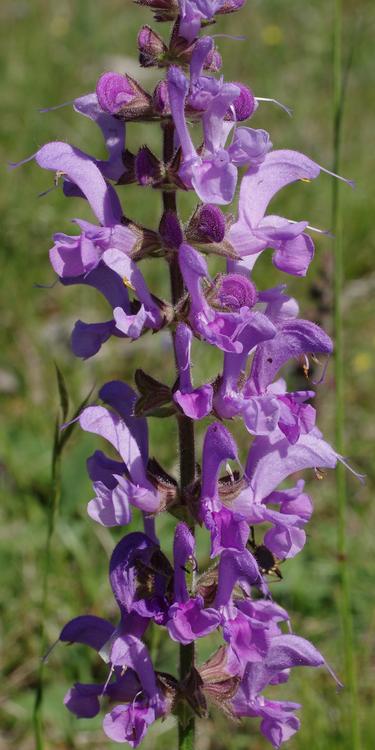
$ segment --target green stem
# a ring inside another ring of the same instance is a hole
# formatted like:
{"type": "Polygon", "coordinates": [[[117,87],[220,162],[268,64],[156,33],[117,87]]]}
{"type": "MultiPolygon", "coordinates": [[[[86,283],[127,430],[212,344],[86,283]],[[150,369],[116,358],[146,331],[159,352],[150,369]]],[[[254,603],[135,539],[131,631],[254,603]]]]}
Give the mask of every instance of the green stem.
{"type": "MultiPolygon", "coordinates": [[[[180,483],[182,494],[184,489],[195,480],[195,455],[194,422],[189,418],[179,414],[177,418],[178,430],[180,469],[180,483]]],[[[195,742],[195,718],[189,711],[181,710],[178,716],[178,750],[194,750],[195,742]]],[[[177,253],[174,253],[169,259],[171,294],[173,304],[177,304],[184,292],[184,285],[179,266],[177,253]]],[[[179,673],[180,681],[184,680],[194,666],[195,658],[195,643],[179,646],[179,673]]],[[[172,121],[166,121],[163,125],[163,158],[166,163],[173,158],[174,125],[172,121]]],[[[163,191],[163,205],[165,210],[177,212],[175,191],[163,191]]],[[[194,523],[192,522],[190,528],[194,534],[194,523]]],[[[173,343],[175,339],[172,333],[173,343]]]]}
{"type": "Polygon", "coordinates": [[[44,750],[43,719],[44,675],[45,665],[44,657],[47,647],[46,623],[48,602],[49,584],[49,580],[52,563],[52,544],[58,510],[60,505],[61,489],[61,447],[59,443],[59,427],[56,423],[52,461],[51,482],[51,490],[50,501],[48,509],[48,525],[44,556],[44,565],[42,587],[40,645],[40,661],[37,676],[37,681],[32,719],[34,728],[35,750],[44,750]]]}
{"type": "MultiPolygon", "coordinates": [[[[337,537],[338,566],[341,584],[341,615],[345,657],[346,675],[346,684],[349,692],[350,712],[351,750],[360,750],[361,745],[360,736],[358,692],[351,598],[351,584],[350,567],[347,552],[347,508],[348,504],[345,467],[339,462],[336,473],[337,500],[338,504],[337,537]]],[[[332,223],[334,235],[334,328],[335,350],[335,380],[336,396],[335,429],[336,448],[339,454],[344,454],[345,416],[344,404],[345,394],[344,352],[342,299],[344,284],[344,264],[342,234],[342,216],[340,194],[340,182],[333,179],[332,200],[332,223]]],[[[340,173],[344,94],[342,66],[342,0],[334,0],[335,6],[333,64],[334,112],[333,150],[334,154],[333,172],[340,173]]]]}

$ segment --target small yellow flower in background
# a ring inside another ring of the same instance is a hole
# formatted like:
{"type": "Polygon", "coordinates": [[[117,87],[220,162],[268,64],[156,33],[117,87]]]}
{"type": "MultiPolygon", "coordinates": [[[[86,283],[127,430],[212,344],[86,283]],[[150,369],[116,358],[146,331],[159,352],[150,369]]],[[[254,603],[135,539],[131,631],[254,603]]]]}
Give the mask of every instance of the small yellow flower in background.
{"type": "Polygon", "coordinates": [[[353,367],[356,373],[363,373],[368,371],[372,366],[372,358],[369,352],[362,351],[355,355],[353,359],[353,367]]]}
{"type": "Polygon", "coordinates": [[[282,43],[284,38],[283,30],[279,26],[275,25],[267,25],[262,29],[261,34],[262,39],[264,43],[270,46],[276,46],[282,43]]]}

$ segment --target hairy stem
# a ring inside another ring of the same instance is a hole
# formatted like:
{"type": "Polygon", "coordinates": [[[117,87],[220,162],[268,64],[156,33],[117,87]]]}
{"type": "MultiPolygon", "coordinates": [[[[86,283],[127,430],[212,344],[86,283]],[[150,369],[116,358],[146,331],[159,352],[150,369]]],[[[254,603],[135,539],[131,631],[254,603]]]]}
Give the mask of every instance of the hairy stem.
{"type": "MultiPolygon", "coordinates": [[[[183,491],[195,478],[195,460],[194,423],[191,419],[179,414],[177,418],[178,428],[181,490],[183,491]]],[[[193,750],[195,743],[195,718],[190,713],[181,712],[178,717],[178,750],[193,750]]],[[[184,293],[184,285],[178,262],[177,252],[169,258],[171,293],[172,303],[176,304],[184,293]]],[[[182,682],[194,666],[195,654],[194,643],[186,645],[180,645],[179,666],[179,677],[182,682]]],[[[163,158],[166,163],[172,159],[173,155],[174,126],[172,121],[168,121],[163,124],[163,158]]],[[[163,202],[164,210],[177,211],[175,191],[163,191],[163,202]]],[[[191,531],[194,532],[194,524],[191,524],[191,531]]]]}
{"type": "MultiPolygon", "coordinates": [[[[347,493],[345,467],[339,462],[336,472],[337,500],[338,504],[337,539],[338,562],[341,585],[341,613],[346,669],[346,682],[349,694],[350,706],[351,741],[349,746],[354,750],[360,750],[361,743],[360,738],[358,694],[352,612],[351,605],[351,580],[347,546],[347,493]]],[[[345,425],[344,400],[345,396],[343,324],[342,299],[344,280],[344,263],[342,237],[342,216],[340,196],[340,184],[338,180],[333,180],[332,201],[332,221],[334,236],[334,317],[336,405],[335,426],[336,448],[341,455],[345,453],[344,445],[345,425]]],[[[345,90],[343,83],[342,60],[342,0],[334,0],[335,10],[333,63],[334,98],[334,110],[333,149],[334,155],[333,172],[340,173],[343,109],[345,90]]]]}

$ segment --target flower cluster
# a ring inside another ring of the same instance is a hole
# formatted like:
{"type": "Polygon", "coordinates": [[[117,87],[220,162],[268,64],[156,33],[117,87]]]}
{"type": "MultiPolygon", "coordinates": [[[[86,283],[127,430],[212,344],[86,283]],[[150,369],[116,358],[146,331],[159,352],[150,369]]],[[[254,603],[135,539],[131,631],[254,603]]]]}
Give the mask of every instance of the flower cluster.
{"type": "Polygon", "coordinates": [[[290,391],[281,371],[291,360],[299,363],[308,377],[310,356],[328,359],[333,347],[330,338],[318,325],[299,317],[298,302],[287,295],[285,285],[260,290],[253,280],[253,268],[261,253],[270,247],[275,268],[294,276],[305,276],[315,252],[307,221],[294,221],[269,213],[268,205],[277,192],[292,182],[315,180],[324,169],[301,152],[274,149],[268,132],[242,124],[253,117],[261,101],[246,85],[216,76],[222,62],[212,37],[199,33],[219,15],[240,9],[244,0],[138,0],[152,10],[157,21],[173,22],[169,45],[149,26],[142,27],[137,38],[141,65],[165,68],[165,76],[150,94],[131,76],[108,71],[98,79],[96,92],[74,100],[74,111],[94,121],[102,131],[109,158],[102,161],[64,142],[47,143],[32,157],[41,168],[53,171],[60,179],[65,195],[87,201],[93,213],[93,223],[74,218],[78,234],[55,233],[50,254],[51,265],[63,285],[84,284],[95,288],[106,298],[112,311],[109,320],[88,323],[78,320],[72,333],[72,352],[84,359],[94,356],[111,336],[132,340],[167,327],[171,330],[177,370],[176,382],[165,384],[139,369],[135,378],[136,390],[119,380],[106,383],[99,392],[99,403],[85,407],[78,417],[81,429],[103,438],[117,452],[115,459],[98,450],[86,461],[94,492],[87,511],[93,521],[107,527],[127,527],[134,512],[142,513],[144,530],[126,534],[113,550],[109,570],[110,583],[120,612],[116,625],[92,615],[77,617],[62,629],[60,641],[90,645],[108,665],[107,681],[100,684],[74,684],[65,697],[65,706],[79,717],[94,717],[103,702],[111,704],[102,724],[108,737],[136,748],[154,720],[185,709],[204,718],[210,704],[217,704],[231,717],[260,717],[260,730],[276,749],[299,729],[298,704],[270,699],[263,694],[267,687],[284,684],[294,666],[322,666],[325,660],[312,644],[293,633],[287,612],[273,601],[267,582],[270,576],[282,577],[281,563],[302,551],[313,506],[296,471],[332,469],[342,458],[324,439],[315,424],[314,389],[290,391]],[[143,636],[152,623],[183,648],[218,629],[223,643],[204,664],[195,664],[193,656],[183,674],[173,675],[155,670],[143,636]],[[147,417],[176,417],[180,432],[181,480],[180,484],[149,456],[147,417]],[[124,214],[119,192],[132,182],[161,191],[164,209],[158,231],[137,224],[124,214]],[[191,378],[191,356],[195,338],[222,352],[222,367],[215,380],[195,386],[191,378]],[[162,161],[146,145],[133,154],[125,141],[125,124],[139,121],[160,123],[165,141],[162,161]],[[160,298],[148,286],[141,270],[143,260],[152,257],[164,259],[171,269],[172,302],[160,298]],[[179,520],[174,531],[173,562],[163,553],[157,532],[157,516],[166,511],[179,520]],[[245,467],[240,464],[237,445],[227,425],[240,418],[251,437],[245,467]],[[202,571],[193,531],[196,523],[207,529],[212,565],[202,571]],[[197,208],[184,226],[179,219],[176,204],[177,191],[195,191],[197,208]],[[191,436],[195,422],[208,418],[200,464],[195,464],[191,436]],[[222,258],[224,270],[212,278],[207,259],[212,253],[222,258]],[[231,203],[239,187],[238,215],[234,218],[218,207],[231,203]]]}

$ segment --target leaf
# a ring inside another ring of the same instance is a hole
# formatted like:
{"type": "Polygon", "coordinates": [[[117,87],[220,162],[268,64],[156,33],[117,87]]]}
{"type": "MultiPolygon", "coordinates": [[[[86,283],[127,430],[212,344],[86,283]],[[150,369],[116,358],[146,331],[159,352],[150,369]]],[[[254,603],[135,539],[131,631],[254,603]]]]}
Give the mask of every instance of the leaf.
{"type": "Polygon", "coordinates": [[[69,396],[67,388],[64,377],[56,362],[54,364],[56,373],[58,389],[59,393],[60,401],[60,405],[63,421],[65,422],[68,416],[69,408],[69,396]]]}

